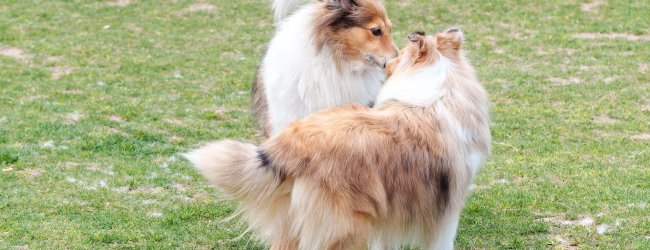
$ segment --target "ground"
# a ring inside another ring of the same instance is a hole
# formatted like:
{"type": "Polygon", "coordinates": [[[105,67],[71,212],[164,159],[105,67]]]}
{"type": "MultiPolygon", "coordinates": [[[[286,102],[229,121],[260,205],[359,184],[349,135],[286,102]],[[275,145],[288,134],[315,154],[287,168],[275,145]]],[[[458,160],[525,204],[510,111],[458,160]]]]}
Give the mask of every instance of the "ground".
{"type": "MultiPolygon", "coordinates": [[[[236,221],[222,222],[235,209],[235,204],[226,200],[178,155],[206,141],[228,138],[256,141],[254,119],[250,113],[250,85],[257,65],[274,30],[268,1],[239,0],[171,1],[30,1],[6,0],[0,3],[0,240],[0,249],[87,248],[160,248],[237,249],[261,248],[244,230],[236,221]]],[[[461,27],[466,37],[466,49],[490,95],[493,141],[493,157],[480,173],[461,218],[456,245],[460,248],[650,249],[650,20],[650,1],[476,1],[386,0],[398,45],[405,44],[407,34],[415,29],[432,33],[453,26],[461,27]]]]}

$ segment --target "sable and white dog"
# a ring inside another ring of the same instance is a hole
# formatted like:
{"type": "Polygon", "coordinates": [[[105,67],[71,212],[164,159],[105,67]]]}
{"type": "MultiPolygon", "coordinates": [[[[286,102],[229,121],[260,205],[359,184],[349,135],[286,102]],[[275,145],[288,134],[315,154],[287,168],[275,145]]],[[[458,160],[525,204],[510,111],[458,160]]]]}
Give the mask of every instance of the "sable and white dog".
{"type": "Polygon", "coordinates": [[[381,1],[373,0],[274,0],[274,8],[278,25],[278,29],[258,70],[252,91],[253,109],[261,125],[265,137],[275,134],[291,122],[314,112],[348,103],[372,104],[385,79],[383,71],[386,62],[397,56],[398,51],[390,35],[392,27],[381,1]],[[308,2],[289,17],[283,18],[292,9],[304,2],[308,2]]]}
{"type": "Polygon", "coordinates": [[[253,145],[229,140],[212,143],[187,154],[187,158],[213,183],[231,198],[241,201],[240,212],[262,241],[270,245],[272,249],[367,249],[396,249],[403,245],[416,244],[428,249],[452,249],[460,214],[471,184],[478,170],[485,163],[490,151],[490,136],[487,94],[461,51],[462,34],[457,28],[430,36],[415,32],[409,35],[410,43],[387,66],[387,74],[391,75],[382,90],[373,109],[355,104],[321,111],[294,122],[259,147],[253,145]]]}

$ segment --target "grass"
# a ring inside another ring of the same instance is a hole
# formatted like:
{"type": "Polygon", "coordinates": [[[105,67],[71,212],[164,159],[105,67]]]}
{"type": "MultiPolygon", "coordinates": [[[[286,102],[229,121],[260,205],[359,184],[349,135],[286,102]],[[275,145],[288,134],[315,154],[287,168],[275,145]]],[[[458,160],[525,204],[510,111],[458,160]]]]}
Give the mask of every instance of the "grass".
{"type": "MultiPolygon", "coordinates": [[[[234,222],[220,222],[234,210],[234,204],[220,199],[220,194],[177,155],[205,141],[227,138],[256,140],[253,118],[248,110],[250,84],[256,67],[274,30],[268,2],[212,0],[201,6],[192,1],[133,1],[122,8],[103,1],[26,1],[10,0],[0,3],[0,179],[0,249],[89,248],[196,248],[239,249],[262,248],[247,236],[237,238],[244,230],[234,222]]],[[[403,45],[410,30],[431,32],[459,25],[466,34],[466,49],[488,91],[492,101],[493,157],[476,179],[475,190],[463,211],[456,243],[458,248],[515,249],[527,248],[650,249],[650,27],[647,20],[649,1],[610,1],[583,11],[585,1],[386,1],[398,44],[403,45]],[[620,38],[603,38],[593,34],[627,34],[620,38]]]]}

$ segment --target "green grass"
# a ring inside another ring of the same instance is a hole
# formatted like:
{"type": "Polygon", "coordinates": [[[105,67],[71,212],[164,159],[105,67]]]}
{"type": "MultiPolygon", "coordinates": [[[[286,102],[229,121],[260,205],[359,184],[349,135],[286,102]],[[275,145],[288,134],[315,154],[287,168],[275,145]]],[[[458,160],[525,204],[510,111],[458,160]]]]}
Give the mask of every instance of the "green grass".
{"type": "MultiPolygon", "coordinates": [[[[227,138],[255,140],[254,120],[249,111],[249,91],[253,73],[274,31],[267,1],[207,1],[216,7],[210,11],[187,12],[193,1],[134,1],[125,7],[108,6],[105,1],[29,1],[7,0],[0,2],[0,49],[6,55],[9,47],[22,50],[22,56],[0,55],[0,249],[86,248],[196,248],[239,249],[262,248],[248,235],[238,238],[244,230],[234,222],[221,222],[236,206],[221,199],[219,193],[177,155],[205,141],[227,138]]],[[[413,30],[438,31],[457,25],[465,31],[467,52],[490,94],[493,138],[493,157],[477,177],[475,190],[463,211],[456,243],[459,248],[518,248],[650,249],[650,76],[650,1],[608,1],[589,12],[581,10],[582,1],[387,1],[398,45],[404,45],[406,34],[413,30]],[[575,38],[577,33],[627,33],[632,38],[575,38]],[[596,228],[606,224],[609,228],[601,235],[596,228]]]]}

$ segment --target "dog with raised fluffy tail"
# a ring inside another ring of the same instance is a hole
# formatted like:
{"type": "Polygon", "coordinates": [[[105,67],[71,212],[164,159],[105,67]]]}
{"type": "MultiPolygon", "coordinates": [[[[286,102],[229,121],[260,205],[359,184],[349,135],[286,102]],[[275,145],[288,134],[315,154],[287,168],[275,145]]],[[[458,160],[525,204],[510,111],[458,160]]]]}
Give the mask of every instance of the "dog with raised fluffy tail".
{"type": "Polygon", "coordinates": [[[385,77],[383,70],[387,61],[397,56],[398,51],[391,37],[392,25],[380,0],[274,0],[273,4],[277,21],[277,30],[257,71],[252,90],[253,111],[258,119],[264,137],[274,135],[291,122],[318,111],[350,103],[372,104],[380,89],[385,77]]]}
{"type": "Polygon", "coordinates": [[[475,77],[475,72],[462,53],[462,33],[456,28],[430,36],[418,32],[409,34],[409,42],[398,57],[388,63],[386,71],[390,76],[378,97],[376,106],[372,109],[362,105],[349,105],[318,112],[292,123],[259,147],[253,145],[230,140],[211,143],[185,155],[204,176],[231,198],[241,202],[239,209],[251,228],[261,240],[274,249],[396,249],[404,245],[418,245],[426,249],[452,249],[460,214],[474,177],[489,155],[491,139],[490,135],[487,93],[475,77]]]}

